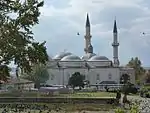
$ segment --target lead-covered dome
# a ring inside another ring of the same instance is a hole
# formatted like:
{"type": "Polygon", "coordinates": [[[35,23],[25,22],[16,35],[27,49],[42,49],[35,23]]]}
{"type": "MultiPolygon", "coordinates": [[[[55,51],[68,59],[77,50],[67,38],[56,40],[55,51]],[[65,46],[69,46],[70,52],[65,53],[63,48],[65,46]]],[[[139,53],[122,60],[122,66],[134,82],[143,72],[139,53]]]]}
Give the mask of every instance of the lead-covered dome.
{"type": "Polygon", "coordinates": [[[52,59],[59,60],[60,60],[64,57],[72,54],[73,53],[67,52],[62,52],[58,54],[52,59]]]}
{"type": "Polygon", "coordinates": [[[88,53],[81,57],[82,60],[88,60],[92,57],[96,55],[95,53],[88,53]]]}
{"type": "Polygon", "coordinates": [[[110,60],[106,57],[104,56],[100,56],[96,55],[92,57],[87,61],[107,61],[110,60]]]}
{"type": "Polygon", "coordinates": [[[75,55],[71,54],[71,55],[66,56],[61,59],[61,61],[81,61],[80,57],[79,57],[75,55]]]}

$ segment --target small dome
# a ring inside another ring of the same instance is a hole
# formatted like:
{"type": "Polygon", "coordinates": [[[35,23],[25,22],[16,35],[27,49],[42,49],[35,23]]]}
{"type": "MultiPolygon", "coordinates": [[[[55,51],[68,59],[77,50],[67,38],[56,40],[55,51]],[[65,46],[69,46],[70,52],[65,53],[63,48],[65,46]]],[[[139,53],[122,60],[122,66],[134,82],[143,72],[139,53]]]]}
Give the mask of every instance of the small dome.
{"type": "Polygon", "coordinates": [[[107,57],[103,56],[96,56],[98,55],[92,57],[88,60],[91,61],[104,61],[109,60],[107,57]]]}
{"type": "Polygon", "coordinates": [[[85,55],[81,57],[81,59],[86,60],[87,60],[96,55],[95,53],[89,53],[85,54],[85,55]]]}
{"type": "Polygon", "coordinates": [[[62,52],[58,54],[52,59],[61,59],[66,56],[73,54],[69,52],[62,52]]]}
{"type": "Polygon", "coordinates": [[[81,61],[80,57],[79,57],[75,55],[69,55],[64,57],[60,60],[63,61],[81,61]]]}

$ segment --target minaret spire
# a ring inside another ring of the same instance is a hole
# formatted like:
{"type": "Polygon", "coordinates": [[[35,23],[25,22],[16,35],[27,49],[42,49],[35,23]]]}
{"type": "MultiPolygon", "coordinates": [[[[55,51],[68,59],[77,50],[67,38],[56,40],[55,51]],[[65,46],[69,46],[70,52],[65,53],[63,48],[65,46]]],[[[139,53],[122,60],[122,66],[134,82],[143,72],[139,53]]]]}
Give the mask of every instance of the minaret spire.
{"type": "Polygon", "coordinates": [[[86,27],[90,27],[90,23],[88,13],[87,14],[86,25],[86,27]]]}
{"type": "MultiPolygon", "coordinates": [[[[91,46],[91,36],[92,38],[90,31],[91,27],[90,29],[90,22],[88,12],[87,14],[86,23],[85,30],[86,28],[85,39],[85,48],[84,49],[85,53],[88,53],[88,47],[91,46]]],[[[94,48],[90,49],[91,50],[94,51],[92,49],[94,48]]],[[[92,51],[90,51],[90,52],[91,52],[92,51]]]]}
{"type": "Polygon", "coordinates": [[[113,33],[117,33],[117,30],[116,19],[114,21],[114,26],[113,33]]]}
{"type": "Polygon", "coordinates": [[[118,39],[118,35],[117,28],[116,17],[114,21],[113,35],[113,44],[112,42],[113,50],[113,59],[114,61],[113,62],[115,67],[118,67],[119,65],[118,52],[118,45],[119,47],[118,39]]]}

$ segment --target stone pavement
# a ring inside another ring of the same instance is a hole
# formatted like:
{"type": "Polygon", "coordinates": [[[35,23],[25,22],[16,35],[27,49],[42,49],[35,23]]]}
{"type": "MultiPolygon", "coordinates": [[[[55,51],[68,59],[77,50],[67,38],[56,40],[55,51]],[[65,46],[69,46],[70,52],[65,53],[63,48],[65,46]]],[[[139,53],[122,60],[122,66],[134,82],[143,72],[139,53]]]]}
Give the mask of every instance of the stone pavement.
{"type": "Polygon", "coordinates": [[[150,113],[150,98],[143,98],[139,96],[132,96],[128,95],[127,97],[129,101],[130,100],[137,103],[138,105],[139,103],[139,107],[140,113],[150,113]]]}

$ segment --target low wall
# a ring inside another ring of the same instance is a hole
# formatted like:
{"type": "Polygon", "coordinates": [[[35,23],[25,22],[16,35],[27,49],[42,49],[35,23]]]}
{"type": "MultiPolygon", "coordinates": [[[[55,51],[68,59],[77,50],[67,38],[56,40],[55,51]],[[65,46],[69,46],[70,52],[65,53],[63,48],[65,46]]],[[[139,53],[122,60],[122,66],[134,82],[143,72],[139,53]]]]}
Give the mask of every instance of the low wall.
{"type": "Polygon", "coordinates": [[[105,104],[111,104],[115,102],[117,100],[114,98],[109,97],[111,98],[61,98],[55,97],[53,98],[0,98],[0,103],[14,103],[18,102],[29,103],[90,103],[105,104]]]}

